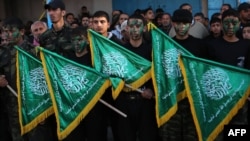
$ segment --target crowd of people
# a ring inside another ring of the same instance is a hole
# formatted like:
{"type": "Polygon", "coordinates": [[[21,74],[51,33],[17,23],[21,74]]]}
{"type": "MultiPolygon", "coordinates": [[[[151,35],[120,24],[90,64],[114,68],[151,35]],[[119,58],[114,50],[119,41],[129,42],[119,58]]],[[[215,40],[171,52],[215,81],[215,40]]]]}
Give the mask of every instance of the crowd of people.
{"type": "MultiPolygon", "coordinates": [[[[172,14],[165,12],[161,8],[155,11],[151,8],[143,9],[136,9],[133,14],[129,15],[120,10],[113,10],[111,19],[106,11],[95,11],[92,15],[88,10],[86,6],[82,6],[80,14],[76,16],[72,13],[66,11],[66,5],[60,0],[54,0],[44,6],[48,13],[53,26],[49,29],[46,20],[33,21],[28,28],[24,25],[22,20],[16,17],[9,17],[3,20],[1,26],[0,67],[0,141],[54,141],[58,140],[57,136],[56,121],[54,114],[49,117],[28,133],[22,136],[21,135],[18,113],[17,97],[10,92],[7,86],[11,86],[15,90],[17,90],[16,81],[16,52],[15,45],[19,46],[33,56],[39,59],[39,55],[36,50],[37,45],[43,47],[76,62],[87,66],[92,67],[90,51],[87,30],[91,29],[112,41],[144,58],[151,61],[152,45],[151,34],[147,27],[147,23],[152,22],[167,35],[195,56],[230,65],[250,70],[250,3],[244,3],[240,4],[237,9],[233,9],[230,4],[222,4],[220,12],[214,13],[210,19],[205,17],[202,12],[193,14],[191,5],[187,3],[182,4],[172,14]]],[[[108,141],[107,134],[108,127],[111,127],[114,141],[197,141],[198,138],[194,123],[187,98],[178,103],[178,109],[176,113],[172,118],[158,129],[156,119],[154,92],[152,80],[150,80],[140,87],[141,92],[131,90],[121,92],[116,100],[112,99],[111,88],[107,89],[101,98],[127,114],[127,118],[122,117],[101,103],[97,103],[84,119],[80,123],[64,140],[69,141],[108,141]]],[[[229,124],[236,124],[247,125],[249,118],[247,100],[246,102],[229,124]]],[[[223,141],[223,135],[219,134],[215,141],[223,141]]]]}

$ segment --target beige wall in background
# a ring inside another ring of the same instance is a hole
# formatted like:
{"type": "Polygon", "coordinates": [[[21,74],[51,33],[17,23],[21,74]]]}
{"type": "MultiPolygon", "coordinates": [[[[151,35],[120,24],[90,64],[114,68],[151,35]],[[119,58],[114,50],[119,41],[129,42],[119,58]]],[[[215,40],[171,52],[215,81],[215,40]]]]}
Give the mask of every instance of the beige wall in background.
{"type": "MultiPolygon", "coordinates": [[[[23,20],[23,22],[28,22],[26,21],[31,20],[33,21],[38,20],[41,15],[42,15],[44,11],[43,4],[43,0],[0,0],[0,19],[3,19],[11,15],[17,16],[23,20]]],[[[111,14],[112,10],[112,0],[63,0],[66,6],[66,11],[74,13],[77,17],[77,15],[80,11],[80,10],[83,5],[87,7],[92,15],[96,10],[103,10],[111,14]]]]}

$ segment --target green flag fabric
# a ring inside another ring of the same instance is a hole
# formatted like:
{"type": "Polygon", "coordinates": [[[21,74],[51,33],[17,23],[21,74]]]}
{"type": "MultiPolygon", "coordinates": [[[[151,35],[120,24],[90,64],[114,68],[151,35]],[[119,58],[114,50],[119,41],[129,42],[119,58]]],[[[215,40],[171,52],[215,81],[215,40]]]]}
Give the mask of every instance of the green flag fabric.
{"type": "Polygon", "coordinates": [[[122,89],[126,91],[126,88],[123,89],[125,83],[129,85],[133,88],[136,89],[143,85],[143,84],[151,78],[151,62],[136,54],[117,44],[99,34],[92,30],[88,30],[88,36],[89,34],[91,52],[92,56],[92,60],[94,68],[98,71],[108,75],[111,76],[112,88],[112,94],[114,99],[115,99],[119,96],[118,95],[122,89]]]}
{"type": "Polygon", "coordinates": [[[185,85],[188,99],[191,106],[191,110],[198,135],[200,141],[207,141],[214,140],[219,133],[223,130],[225,124],[227,124],[243,105],[246,101],[250,93],[250,71],[245,69],[240,68],[219,63],[207,60],[184,55],[180,55],[179,61],[184,78],[185,85]]]}
{"type": "Polygon", "coordinates": [[[193,55],[187,51],[172,39],[150,22],[148,25],[152,35],[153,54],[152,69],[152,78],[155,92],[156,96],[156,109],[157,123],[159,127],[169,120],[177,111],[177,102],[181,100],[185,97],[185,89],[183,79],[178,62],[178,56],[181,52],[181,54],[193,55]]]}
{"type": "Polygon", "coordinates": [[[45,120],[46,118],[54,113],[52,105],[52,102],[50,97],[48,88],[43,70],[42,63],[37,59],[33,57],[26,52],[16,46],[17,52],[16,62],[17,70],[17,83],[19,112],[19,116],[21,128],[21,133],[22,135],[30,131],[35,127],[41,122],[45,120]]]}
{"type": "Polygon", "coordinates": [[[85,66],[79,64],[73,61],[67,59],[57,54],[42,48],[39,48],[43,66],[46,78],[51,96],[57,122],[57,132],[59,140],[61,140],[68,136],[79,124],[82,119],[83,119],[99,100],[105,91],[110,85],[109,77],[96,71],[95,69],[85,66]]]}

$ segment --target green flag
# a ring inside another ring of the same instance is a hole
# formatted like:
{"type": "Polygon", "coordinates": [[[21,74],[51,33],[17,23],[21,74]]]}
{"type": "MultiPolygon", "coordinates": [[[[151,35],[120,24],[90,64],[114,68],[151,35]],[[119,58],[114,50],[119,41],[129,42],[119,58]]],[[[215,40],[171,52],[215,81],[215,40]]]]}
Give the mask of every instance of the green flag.
{"type": "Polygon", "coordinates": [[[243,105],[250,93],[250,71],[245,69],[240,68],[219,63],[203,59],[193,57],[189,56],[181,55],[179,61],[183,75],[188,98],[191,106],[191,110],[198,135],[200,141],[207,141],[214,140],[219,133],[223,130],[225,124],[228,124],[232,118],[243,105]]]}
{"type": "Polygon", "coordinates": [[[92,68],[78,64],[59,55],[42,48],[39,48],[43,66],[46,78],[51,96],[57,122],[57,132],[59,140],[61,140],[68,136],[79,124],[82,119],[83,119],[99,100],[105,91],[110,85],[110,82],[107,76],[98,72],[92,68]]]}
{"type": "Polygon", "coordinates": [[[136,54],[119,45],[104,37],[100,35],[92,30],[88,30],[89,37],[92,57],[92,61],[95,69],[98,71],[108,75],[111,76],[111,81],[113,89],[112,92],[114,100],[115,100],[122,89],[124,85],[124,82],[132,87],[136,89],[143,85],[143,84],[151,78],[151,62],[136,54]]]}
{"type": "Polygon", "coordinates": [[[33,57],[21,49],[17,47],[15,47],[17,50],[16,64],[17,68],[17,82],[18,98],[19,112],[19,116],[21,128],[21,133],[22,135],[30,131],[49,116],[54,113],[52,105],[52,102],[50,97],[48,88],[43,70],[42,63],[37,59],[33,57]]]}
{"type": "Polygon", "coordinates": [[[148,25],[152,35],[153,56],[152,67],[152,78],[155,92],[156,96],[156,112],[157,122],[159,127],[169,120],[177,111],[177,102],[181,100],[185,97],[185,91],[183,79],[178,63],[178,57],[179,53],[184,54],[192,55],[172,39],[150,22],[148,25]]]}

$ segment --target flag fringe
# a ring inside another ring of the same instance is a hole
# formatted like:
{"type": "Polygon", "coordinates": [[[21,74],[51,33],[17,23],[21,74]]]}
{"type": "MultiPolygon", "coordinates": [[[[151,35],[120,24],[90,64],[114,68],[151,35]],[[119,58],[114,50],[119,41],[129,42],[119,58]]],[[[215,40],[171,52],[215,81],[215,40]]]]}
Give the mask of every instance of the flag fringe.
{"type": "Polygon", "coordinates": [[[98,91],[94,97],[93,98],[80,113],[71,123],[67,128],[64,129],[66,130],[60,131],[60,127],[59,123],[61,122],[58,122],[58,127],[56,128],[58,128],[57,132],[59,141],[60,140],[62,140],[66,138],[80,123],[82,120],[83,119],[84,119],[91,109],[92,109],[102,96],[107,88],[110,87],[110,83],[109,80],[106,80],[106,81],[98,91]]]}
{"type": "MultiPolygon", "coordinates": [[[[214,140],[224,128],[224,125],[229,123],[232,118],[237,114],[238,110],[242,108],[247,99],[250,94],[250,86],[246,91],[246,92],[240,100],[239,98],[239,100],[232,109],[227,115],[217,126],[210,134],[207,138],[206,140],[211,141],[209,140],[214,140]]],[[[187,96],[190,104],[191,112],[193,116],[193,118],[195,125],[198,136],[198,140],[201,141],[203,141],[203,136],[201,132],[201,127],[199,126],[199,122],[197,116],[193,103],[194,103],[191,94],[188,81],[185,81],[184,81],[186,89],[187,96]]],[[[184,64],[182,60],[179,55],[179,64],[183,75],[185,79],[186,80],[187,80],[186,70],[185,69],[184,64]]]]}
{"type": "Polygon", "coordinates": [[[120,81],[120,82],[117,87],[117,88],[114,89],[114,87],[112,87],[112,96],[114,100],[118,98],[116,97],[118,97],[120,92],[121,92],[124,87],[125,83],[124,81],[120,81]]]}
{"type": "Polygon", "coordinates": [[[57,125],[57,132],[58,138],[59,140],[63,140],[65,138],[79,125],[81,121],[88,113],[94,106],[98,101],[104,93],[109,86],[110,88],[110,81],[108,80],[107,79],[104,83],[93,98],[80,113],[69,125],[69,126],[62,131],[61,130],[58,112],[58,109],[56,105],[56,102],[52,86],[51,81],[49,76],[48,71],[46,64],[45,58],[43,52],[44,51],[40,51],[40,54],[44,70],[46,80],[48,84],[49,91],[52,99],[53,107],[54,108],[57,125]]]}
{"type": "MultiPolygon", "coordinates": [[[[152,78],[151,73],[151,69],[149,69],[145,74],[135,81],[131,83],[128,84],[133,88],[134,88],[134,90],[139,88],[140,87],[144,84],[146,83],[144,82],[146,82],[152,78]]],[[[125,87],[124,86],[123,91],[127,92],[132,91],[130,89],[132,88],[125,87]]]]}
{"type": "Polygon", "coordinates": [[[235,105],[232,109],[227,115],[215,129],[215,130],[209,135],[207,140],[214,140],[218,135],[224,128],[224,125],[228,124],[232,119],[244,105],[248,103],[246,103],[248,97],[250,96],[250,87],[249,87],[246,92],[243,96],[235,105]]]}
{"type": "Polygon", "coordinates": [[[48,117],[54,113],[53,107],[51,107],[49,108],[42,113],[29,123],[27,125],[23,125],[21,122],[21,135],[23,135],[29,132],[35,128],[38,124],[42,122],[48,117]]]}

